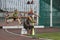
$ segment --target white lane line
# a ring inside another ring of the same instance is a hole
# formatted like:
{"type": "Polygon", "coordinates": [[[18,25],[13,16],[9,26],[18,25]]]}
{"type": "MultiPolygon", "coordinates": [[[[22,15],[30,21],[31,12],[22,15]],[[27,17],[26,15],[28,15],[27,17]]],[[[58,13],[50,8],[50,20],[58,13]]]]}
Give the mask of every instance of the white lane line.
{"type": "Polygon", "coordinates": [[[15,33],[11,32],[6,29],[5,30],[6,32],[14,35],[26,37],[33,38],[30,36],[28,36],[20,34],[15,33]]]}

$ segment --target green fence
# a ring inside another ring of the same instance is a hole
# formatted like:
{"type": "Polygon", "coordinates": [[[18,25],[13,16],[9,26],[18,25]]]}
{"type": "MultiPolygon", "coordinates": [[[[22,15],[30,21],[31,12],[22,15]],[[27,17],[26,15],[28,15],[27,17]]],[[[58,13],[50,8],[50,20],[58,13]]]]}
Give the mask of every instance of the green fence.
{"type": "Polygon", "coordinates": [[[39,20],[39,25],[49,26],[50,24],[50,5],[45,2],[44,0],[40,0],[40,8],[39,12],[41,13],[39,13],[41,17],[39,18],[40,22],[39,20]]]}
{"type": "MultiPolygon", "coordinates": [[[[41,17],[39,19],[39,25],[43,25],[48,27],[49,25],[50,27],[50,11],[51,13],[50,8],[50,0],[40,0],[39,3],[40,3],[39,14],[41,17]]],[[[59,3],[60,5],[60,0],[55,1],[57,0],[51,0],[53,1],[52,4],[53,8],[52,9],[52,21],[54,28],[55,26],[58,27],[60,26],[60,9],[59,5],[60,7],[59,3]]]]}

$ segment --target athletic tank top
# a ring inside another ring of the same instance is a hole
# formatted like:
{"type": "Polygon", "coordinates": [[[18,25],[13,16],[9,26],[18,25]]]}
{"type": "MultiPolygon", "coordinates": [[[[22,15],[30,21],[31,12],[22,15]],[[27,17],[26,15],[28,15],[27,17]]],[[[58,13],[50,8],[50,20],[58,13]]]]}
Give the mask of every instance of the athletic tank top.
{"type": "Polygon", "coordinates": [[[16,17],[18,16],[16,11],[13,15],[13,17],[17,18],[16,17]]]}
{"type": "Polygon", "coordinates": [[[26,21],[27,24],[29,25],[33,25],[33,17],[31,22],[31,20],[29,20],[29,17],[26,21]]]}

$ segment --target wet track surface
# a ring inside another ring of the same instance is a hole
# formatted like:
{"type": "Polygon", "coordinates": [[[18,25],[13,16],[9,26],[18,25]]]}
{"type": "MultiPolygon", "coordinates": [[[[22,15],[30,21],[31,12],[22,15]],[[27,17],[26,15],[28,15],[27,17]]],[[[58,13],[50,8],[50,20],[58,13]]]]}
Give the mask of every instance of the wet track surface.
{"type": "MultiPolygon", "coordinates": [[[[20,32],[21,32],[21,29],[8,29],[8,31],[14,32],[13,33],[19,34],[19,35],[14,35],[14,34],[12,34],[5,31],[5,29],[0,29],[0,40],[48,40],[48,39],[44,39],[43,37],[42,39],[40,38],[40,39],[36,39],[31,37],[26,37],[25,35],[24,36],[21,36],[20,32]]],[[[60,29],[59,28],[55,28],[55,29],[54,28],[48,28],[48,29],[47,28],[44,28],[44,29],[39,29],[40,30],[39,32],[41,33],[44,33],[45,31],[47,32],[50,32],[51,31],[51,32],[55,32],[54,30],[56,30],[56,32],[60,32],[60,29]],[[46,31],[47,30],[49,29],[49,31],[46,31]],[[44,30],[42,31],[42,30],[44,30]],[[52,30],[52,31],[51,30],[52,30]]]]}
{"type": "Polygon", "coordinates": [[[27,37],[21,36],[10,34],[6,32],[4,31],[6,30],[0,29],[0,40],[37,40],[39,39],[34,39],[27,37]]]}

